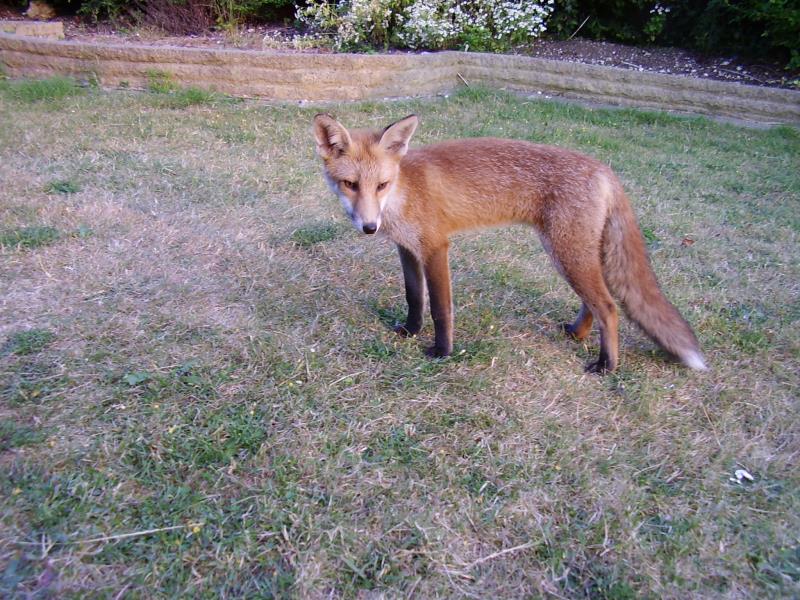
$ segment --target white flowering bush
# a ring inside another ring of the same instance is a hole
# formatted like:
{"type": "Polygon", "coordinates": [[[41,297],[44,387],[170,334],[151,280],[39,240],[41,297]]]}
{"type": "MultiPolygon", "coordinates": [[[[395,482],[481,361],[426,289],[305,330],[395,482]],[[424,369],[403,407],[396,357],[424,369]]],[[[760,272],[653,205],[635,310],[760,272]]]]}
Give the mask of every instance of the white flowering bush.
{"type": "Polygon", "coordinates": [[[463,30],[462,23],[456,13],[455,2],[435,0],[415,0],[406,9],[402,17],[399,21],[401,25],[395,35],[400,45],[412,48],[429,48],[434,49],[446,47],[460,36],[463,30]]]}
{"type": "Polygon", "coordinates": [[[539,37],[546,29],[546,21],[553,9],[553,0],[549,0],[541,3],[509,0],[493,0],[485,3],[491,8],[491,17],[495,39],[508,39],[513,42],[530,40],[539,37]]]}
{"type": "Polygon", "coordinates": [[[311,29],[331,33],[337,48],[351,48],[366,44],[387,46],[393,44],[403,47],[437,49],[460,47],[476,49],[496,49],[537,38],[546,30],[546,22],[553,9],[553,0],[308,0],[307,4],[297,9],[297,19],[311,29]]]}
{"type": "Polygon", "coordinates": [[[393,33],[402,17],[404,5],[408,4],[408,0],[309,0],[304,6],[300,5],[296,10],[296,18],[314,31],[332,34],[335,47],[339,49],[348,49],[368,44],[387,47],[392,40],[393,33]]]}

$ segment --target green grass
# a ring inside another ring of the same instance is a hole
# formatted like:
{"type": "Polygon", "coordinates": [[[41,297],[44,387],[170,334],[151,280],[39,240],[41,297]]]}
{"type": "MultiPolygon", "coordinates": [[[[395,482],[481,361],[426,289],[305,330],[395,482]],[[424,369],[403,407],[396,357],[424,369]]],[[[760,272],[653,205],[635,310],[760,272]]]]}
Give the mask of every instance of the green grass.
{"type": "Polygon", "coordinates": [[[29,80],[13,82],[0,80],[0,92],[13,99],[24,103],[33,103],[45,101],[56,101],[83,93],[75,80],[71,78],[58,76],[40,80],[29,80]]]}
{"type": "Polygon", "coordinates": [[[25,355],[38,353],[51,343],[54,339],[55,335],[52,331],[45,329],[30,329],[12,334],[7,341],[1,346],[0,352],[4,353],[13,353],[19,355],[25,355]]]}
{"type": "Polygon", "coordinates": [[[209,104],[230,101],[230,99],[218,93],[195,87],[181,87],[170,73],[150,69],[147,73],[147,90],[152,93],[151,103],[160,108],[184,109],[192,106],[209,104]]]}
{"type": "Polygon", "coordinates": [[[30,226],[4,230],[0,231],[0,246],[6,247],[26,249],[31,249],[52,244],[60,238],[61,234],[56,228],[49,226],[30,226]]]}
{"type": "Polygon", "coordinates": [[[340,223],[312,223],[298,228],[292,233],[290,238],[294,243],[300,247],[307,248],[325,242],[331,241],[341,236],[344,229],[340,223]]]}
{"type": "Polygon", "coordinates": [[[8,450],[32,444],[36,444],[42,441],[45,437],[42,433],[31,427],[25,426],[10,420],[0,420],[0,452],[4,452],[8,450]]]}
{"type": "Polygon", "coordinates": [[[157,70],[148,70],[146,75],[148,82],[148,90],[153,93],[162,94],[174,93],[180,89],[173,76],[169,73],[157,70]]]}
{"type": "Polygon", "coordinates": [[[72,180],[66,179],[60,179],[58,180],[54,180],[48,183],[44,190],[48,193],[55,193],[67,195],[76,193],[80,191],[80,188],[78,184],[72,180]]]}
{"type": "Polygon", "coordinates": [[[155,92],[151,100],[152,104],[159,108],[184,109],[193,106],[204,105],[225,102],[229,102],[228,98],[214,92],[192,87],[181,88],[162,90],[150,90],[155,92]]]}
{"type": "Polygon", "coordinates": [[[144,93],[90,91],[41,101],[16,93],[30,82],[2,82],[0,97],[0,461],[0,596],[7,597],[182,597],[534,597],[591,598],[796,597],[800,592],[800,476],[798,472],[800,216],[800,136],[794,128],[753,129],[651,112],[588,109],[471,88],[445,99],[316,107],[228,101],[175,87],[153,74],[154,90],[144,93]],[[406,310],[399,261],[391,243],[355,233],[321,177],[309,124],[319,110],[335,113],[346,125],[381,127],[414,111],[422,120],[413,144],[474,135],[514,137],[583,150],[614,166],[633,201],[662,287],[694,327],[713,369],[695,374],[670,361],[623,318],[621,369],[607,378],[586,375],[582,365],[598,352],[596,332],[584,345],[564,338],[557,325],[574,317],[580,303],[548,262],[533,231],[517,227],[457,235],[451,249],[456,311],[456,354],[448,360],[429,361],[422,352],[434,336],[429,318],[417,339],[399,339],[390,330],[406,310]],[[729,481],[739,467],[752,473],[754,482],[729,481]]]}

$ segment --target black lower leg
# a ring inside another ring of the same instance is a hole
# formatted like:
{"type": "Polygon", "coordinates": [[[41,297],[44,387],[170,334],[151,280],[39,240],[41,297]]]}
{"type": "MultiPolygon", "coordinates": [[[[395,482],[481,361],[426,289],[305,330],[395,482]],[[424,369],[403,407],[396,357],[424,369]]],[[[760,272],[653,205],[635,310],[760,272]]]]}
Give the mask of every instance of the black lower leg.
{"type": "Polygon", "coordinates": [[[424,277],[422,265],[415,255],[405,248],[398,246],[398,250],[403,271],[408,312],[405,324],[396,326],[395,331],[402,336],[415,336],[422,328],[424,300],[424,277]]]}
{"type": "Polygon", "coordinates": [[[597,361],[587,364],[586,371],[594,373],[603,374],[616,371],[618,358],[615,352],[610,350],[609,346],[611,335],[601,327],[600,346],[600,351],[597,361]]]}
{"type": "Polygon", "coordinates": [[[609,363],[609,358],[605,350],[601,349],[597,361],[594,361],[588,364],[587,365],[585,371],[592,373],[603,374],[612,370],[609,363]]]}
{"type": "Polygon", "coordinates": [[[426,258],[425,267],[425,276],[428,286],[431,314],[434,322],[435,338],[434,346],[426,351],[429,356],[438,357],[448,356],[453,351],[453,315],[452,296],[447,245],[443,245],[426,258]]]}

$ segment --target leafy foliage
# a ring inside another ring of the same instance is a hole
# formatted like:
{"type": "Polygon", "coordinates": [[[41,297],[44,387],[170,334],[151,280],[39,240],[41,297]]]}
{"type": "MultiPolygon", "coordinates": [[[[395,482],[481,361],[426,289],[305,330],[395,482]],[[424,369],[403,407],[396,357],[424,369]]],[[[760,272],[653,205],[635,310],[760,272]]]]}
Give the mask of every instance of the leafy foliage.
{"type": "MultiPolygon", "coordinates": [[[[754,56],[775,56],[787,61],[787,67],[791,69],[800,69],[800,0],[771,0],[767,2],[756,0],[745,0],[741,2],[732,2],[728,0],[711,0],[705,9],[697,15],[697,24],[692,30],[690,42],[703,50],[739,51],[754,56]]],[[[680,41],[680,31],[669,31],[676,41],[680,41]]],[[[687,18],[693,15],[687,13],[687,18]]]]}
{"type": "Polygon", "coordinates": [[[550,29],[565,38],[580,29],[580,35],[596,39],[613,40],[631,44],[643,44],[656,43],[691,48],[711,53],[727,52],[740,53],[756,58],[781,60],[790,69],[800,69],[800,1],[796,0],[745,0],[737,2],[730,0],[674,0],[654,2],[650,0],[604,0],[598,3],[586,0],[557,0],[550,29]]]}

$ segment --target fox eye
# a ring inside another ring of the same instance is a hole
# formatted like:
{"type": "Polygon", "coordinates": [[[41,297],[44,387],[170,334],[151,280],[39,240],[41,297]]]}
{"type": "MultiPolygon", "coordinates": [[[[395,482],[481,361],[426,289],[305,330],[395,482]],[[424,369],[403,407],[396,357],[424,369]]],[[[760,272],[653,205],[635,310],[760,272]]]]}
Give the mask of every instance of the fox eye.
{"type": "Polygon", "coordinates": [[[347,180],[342,180],[342,184],[347,188],[351,190],[356,191],[358,190],[358,183],[356,182],[351,181],[347,180]]]}
{"type": "Polygon", "coordinates": [[[381,191],[386,188],[386,187],[388,184],[388,182],[381,182],[383,183],[379,183],[377,187],[377,191],[381,191]]]}

